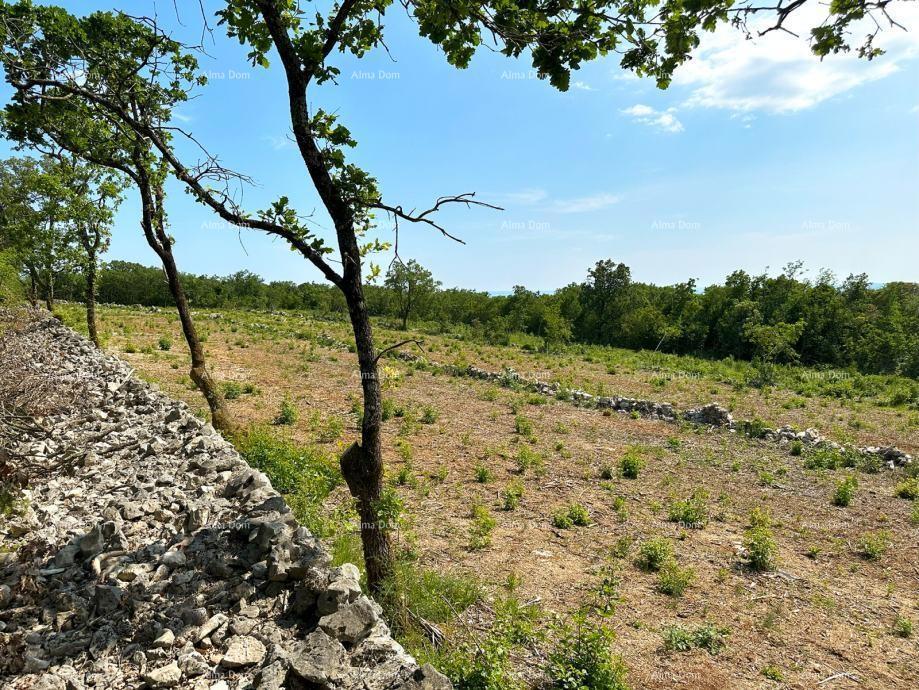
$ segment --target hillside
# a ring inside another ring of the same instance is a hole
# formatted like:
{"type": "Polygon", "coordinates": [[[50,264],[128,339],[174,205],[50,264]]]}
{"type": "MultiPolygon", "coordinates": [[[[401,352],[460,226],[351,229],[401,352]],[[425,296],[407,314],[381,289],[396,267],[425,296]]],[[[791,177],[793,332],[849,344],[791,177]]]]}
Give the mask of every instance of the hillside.
{"type": "MultiPolygon", "coordinates": [[[[611,631],[633,687],[759,688],[771,686],[913,688],[919,651],[911,630],[917,619],[918,510],[915,501],[915,465],[907,456],[919,450],[919,415],[854,375],[803,369],[783,372],[784,385],[757,387],[742,383],[740,365],[600,349],[550,355],[465,342],[442,336],[412,334],[422,342],[424,357],[385,359],[385,435],[388,482],[402,507],[398,543],[406,561],[401,575],[412,596],[393,620],[398,636],[414,653],[457,676],[468,671],[468,647],[508,649],[507,674],[534,686],[542,681],[560,635],[553,613],[570,620],[578,610],[611,631]],[[673,404],[674,420],[638,406],[630,413],[605,408],[577,393],[578,388],[600,396],[618,395],[673,404]],[[541,395],[510,375],[484,380],[468,375],[470,365],[499,373],[503,367],[565,385],[541,395]],[[726,406],[735,419],[729,427],[718,415],[687,422],[685,412],[713,401],[726,406]],[[432,626],[446,639],[435,648],[429,641],[432,626]],[[897,445],[899,455],[875,449],[897,445]]],[[[302,449],[307,475],[327,466],[355,435],[353,404],[359,389],[345,323],[261,312],[199,313],[206,334],[208,354],[234,416],[254,429],[237,443],[245,455],[271,473],[282,470],[275,439],[302,449]]],[[[174,317],[167,312],[108,307],[101,315],[108,346],[149,380],[200,410],[202,402],[187,380],[174,317]]],[[[333,480],[325,490],[293,482],[287,499],[340,560],[360,560],[345,487],[333,480]]],[[[380,328],[381,348],[408,336],[380,328]]]]}

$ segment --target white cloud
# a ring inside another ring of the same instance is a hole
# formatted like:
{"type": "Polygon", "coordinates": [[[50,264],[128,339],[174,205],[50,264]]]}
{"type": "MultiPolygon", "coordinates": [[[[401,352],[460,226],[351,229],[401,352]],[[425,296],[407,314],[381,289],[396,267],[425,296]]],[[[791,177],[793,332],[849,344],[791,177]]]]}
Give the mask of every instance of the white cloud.
{"type": "Polygon", "coordinates": [[[564,200],[557,200],[552,203],[550,210],[561,214],[589,212],[604,209],[619,202],[621,198],[617,195],[609,193],[599,193],[594,195],[564,200]]]}
{"type": "MultiPolygon", "coordinates": [[[[875,39],[875,44],[888,52],[870,62],[852,53],[829,56],[821,61],[811,51],[807,39],[810,27],[819,25],[827,10],[825,4],[809,3],[789,16],[786,26],[798,36],[776,31],[748,41],[742,32],[726,25],[703,37],[701,45],[693,54],[693,59],[677,70],[673,84],[687,87],[691,90],[685,105],[689,107],[717,108],[743,112],[760,110],[775,113],[788,113],[804,110],[867,83],[884,78],[898,71],[902,63],[919,56],[919,33],[886,26],[875,39]]],[[[908,26],[916,28],[919,12],[916,7],[896,7],[895,18],[908,26]]],[[[849,38],[856,42],[871,30],[854,27],[849,38]]],[[[750,24],[755,31],[758,24],[750,24]]]]}
{"type": "Polygon", "coordinates": [[[547,190],[536,188],[527,188],[514,192],[503,193],[499,195],[503,202],[510,204],[530,205],[535,204],[545,199],[548,195],[547,190]]]}
{"type": "Polygon", "coordinates": [[[589,91],[593,91],[596,89],[589,84],[583,81],[576,81],[571,84],[572,88],[580,90],[589,91]]]}
{"type": "Polygon", "coordinates": [[[665,111],[659,111],[649,106],[642,104],[636,104],[621,111],[622,114],[632,117],[636,122],[657,128],[670,133],[678,133],[684,130],[682,123],[676,118],[676,108],[670,108],[665,111]]]}
{"type": "Polygon", "coordinates": [[[260,140],[267,142],[274,151],[279,151],[293,145],[289,137],[280,137],[272,135],[263,135],[260,140]]]}

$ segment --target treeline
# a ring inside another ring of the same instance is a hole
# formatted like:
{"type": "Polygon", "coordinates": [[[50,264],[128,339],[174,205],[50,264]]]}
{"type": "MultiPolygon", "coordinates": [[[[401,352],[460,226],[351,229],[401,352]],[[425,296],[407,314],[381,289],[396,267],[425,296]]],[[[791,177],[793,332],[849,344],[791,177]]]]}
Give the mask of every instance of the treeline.
{"type": "MultiPolygon", "coordinates": [[[[550,294],[540,294],[518,286],[510,296],[460,289],[438,289],[436,282],[387,281],[385,286],[366,286],[367,305],[372,315],[400,319],[407,301],[413,305],[411,320],[432,322],[444,330],[464,324],[479,338],[496,343],[506,342],[512,333],[527,333],[541,338],[546,347],[570,341],[713,357],[853,368],[865,373],[888,373],[919,377],[919,284],[898,282],[873,288],[865,274],[851,275],[841,282],[825,271],[812,281],[801,276],[801,263],[790,264],[780,276],[753,275],[737,270],[720,283],[698,290],[694,280],[666,287],[632,281],[629,267],[609,260],[596,263],[583,283],[573,283],[550,294]],[[426,291],[410,300],[404,299],[413,289],[426,291]]],[[[346,313],[345,301],[334,288],[312,283],[268,282],[245,270],[227,277],[183,275],[191,305],[200,308],[236,308],[306,310],[324,313],[346,313]]],[[[168,306],[172,301],[161,270],[116,260],[103,266],[99,276],[99,300],[108,303],[168,306]]],[[[80,275],[64,275],[59,283],[59,294],[66,299],[80,300],[84,290],[80,275]]]]}

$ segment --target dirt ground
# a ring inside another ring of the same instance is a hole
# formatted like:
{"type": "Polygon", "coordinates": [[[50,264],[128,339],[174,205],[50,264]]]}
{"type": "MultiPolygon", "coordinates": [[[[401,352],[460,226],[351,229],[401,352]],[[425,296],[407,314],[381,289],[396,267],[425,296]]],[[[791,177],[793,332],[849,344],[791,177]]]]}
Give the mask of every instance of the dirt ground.
{"type": "MultiPolygon", "coordinates": [[[[433,410],[434,423],[417,423],[395,415],[385,423],[386,458],[393,478],[408,464],[398,489],[407,506],[412,536],[422,564],[442,572],[472,573],[497,592],[510,575],[520,579],[520,598],[539,601],[546,611],[568,612],[594,597],[604,575],[615,572],[620,600],[610,620],[617,633],[615,647],[627,664],[634,688],[919,688],[918,638],[893,634],[897,619],[919,623],[919,528],[911,522],[912,502],[894,497],[893,487],[904,478],[902,470],[858,475],[858,488],[849,507],[835,507],[830,499],[845,470],[811,471],[785,447],[732,434],[581,408],[464,378],[418,371],[406,363],[386,359],[385,396],[407,411],[433,410]],[[671,537],[679,565],[694,570],[694,581],[681,598],[657,590],[657,574],[641,571],[633,562],[639,543],[656,536],[671,537]],[[757,575],[742,566],[741,546],[753,507],[768,508],[778,549],[778,569],[757,575]],[[662,632],[669,626],[695,627],[707,622],[728,630],[725,649],[719,653],[664,651],[662,632]],[[668,522],[668,507],[698,489],[706,491],[710,520],[701,529],[668,522]],[[472,504],[486,505],[497,522],[489,547],[469,549],[472,504]],[[630,448],[636,448],[645,462],[637,479],[601,478],[630,448]],[[589,527],[554,528],[552,514],[573,502],[588,508],[589,527]],[[885,533],[887,547],[876,561],[859,555],[859,539],[867,533],[885,533]],[[544,471],[520,473],[515,459],[523,446],[543,457],[544,471]],[[517,510],[504,511],[502,493],[511,483],[521,483],[524,492],[517,510]],[[519,414],[532,422],[532,435],[522,435],[514,429],[519,414]],[[479,466],[489,469],[490,482],[476,481],[479,466]]],[[[301,413],[290,434],[300,442],[325,443],[331,451],[355,439],[352,406],[360,391],[354,355],[326,342],[347,339],[346,324],[261,314],[198,314],[215,379],[254,384],[258,390],[229,401],[230,410],[240,423],[270,423],[287,397],[301,413]],[[335,440],[319,432],[331,420],[340,420],[344,432],[335,440]]],[[[740,390],[700,377],[653,383],[655,372],[624,368],[612,374],[600,365],[562,355],[555,360],[515,349],[461,344],[446,337],[426,337],[430,358],[445,362],[461,359],[495,370],[506,364],[523,373],[564,372],[568,381],[600,383],[606,392],[673,402],[683,409],[715,400],[732,406],[738,417],[759,416],[772,423],[812,427],[856,443],[893,443],[913,454],[919,449],[919,424],[915,411],[823,398],[801,399],[789,391],[740,390]]],[[[183,341],[172,313],[106,308],[100,310],[107,349],[127,360],[143,376],[203,412],[203,400],[188,381],[183,341]],[[169,351],[160,349],[159,338],[171,339],[169,351]]],[[[526,675],[536,675],[537,654],[522,654],[516,660],[526,675]]],[[[347,500],[341,488],[328,499],[333,503],[347,500]]],[[[394,341],[398,335],[381,330],[380,341],[394,341]]]]}

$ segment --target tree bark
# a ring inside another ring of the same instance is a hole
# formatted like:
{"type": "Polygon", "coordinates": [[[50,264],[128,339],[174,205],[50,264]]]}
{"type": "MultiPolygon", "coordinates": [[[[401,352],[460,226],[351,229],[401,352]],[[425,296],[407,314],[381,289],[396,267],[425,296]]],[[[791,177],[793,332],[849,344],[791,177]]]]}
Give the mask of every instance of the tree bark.
{"type": "Polygon", "coordinates": [[[30,283],[29,300],[33,308],[37,308],[38,306],[37,276],[34,268],[29,266],[30,283]]]}
{"type": "Polygon", "coordinates": [[[54,277],[53,272],[49,271],[49,272],[45,288],[45,302],[47,310],[53,313],[55,300],[54,293],[54,277]]]}
{"type": "Polygon", "coordinates": [[[86,314],[88,331],[90,339],[98,349],[100,344],[97,327],[95,305],[96,299],[96,289],[97,257],[94,249],[90,248],[88,255],[88,261],[86,275],[86,314]]]}
{"type": "Polygon", "coordinates": [[[165,220],[163,208],[164,194],[161,183],[153,183],[138,154],[139,175],[137,179],[142,201],[142,227],[148,243],[160,258],[180,319],[182,329],[191,357],[190,377],[204,396],[210,409],[213,427],[225,433],[232,433],[235,428],[225,402],[207,368],[205,353],[196,329],[172,250],[172,242],[165,229],[165,220]]]}

